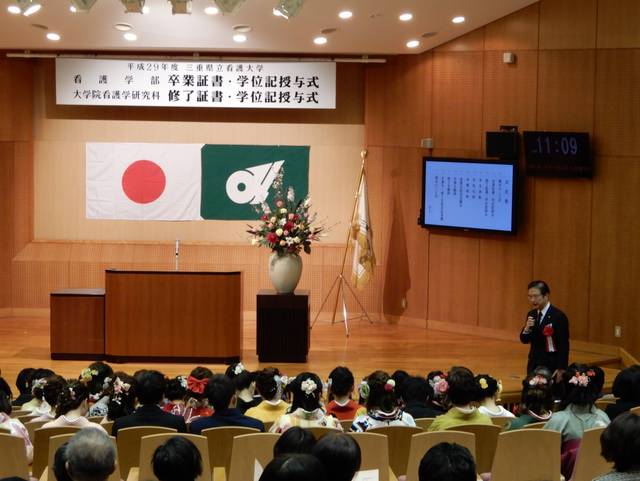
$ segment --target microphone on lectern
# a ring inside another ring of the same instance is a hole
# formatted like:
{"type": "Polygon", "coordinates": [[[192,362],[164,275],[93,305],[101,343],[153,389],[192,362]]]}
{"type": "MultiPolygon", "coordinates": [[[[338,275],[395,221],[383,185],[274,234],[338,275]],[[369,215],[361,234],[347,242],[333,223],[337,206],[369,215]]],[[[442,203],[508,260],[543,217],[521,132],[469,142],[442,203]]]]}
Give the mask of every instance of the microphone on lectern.
{"type": "Polygon", "coordinates": [[[178,271],[179,267],[179,256],[180,242],[178,238],[175,243],[175,270],[178,271]]]}

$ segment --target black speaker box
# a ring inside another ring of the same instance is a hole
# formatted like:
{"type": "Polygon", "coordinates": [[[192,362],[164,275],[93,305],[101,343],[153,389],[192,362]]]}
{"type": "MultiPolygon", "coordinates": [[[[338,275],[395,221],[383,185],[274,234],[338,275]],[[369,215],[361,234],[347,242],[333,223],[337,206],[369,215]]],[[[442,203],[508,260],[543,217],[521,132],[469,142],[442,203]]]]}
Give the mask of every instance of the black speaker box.
{"type": "Polygon", "coordinates": [[[502,160],[517,160],[519,157],[519,143],[520,137],[517,131],[500,131],[496,132],[486,132],[486,157],[496,157],[502,160]]]}

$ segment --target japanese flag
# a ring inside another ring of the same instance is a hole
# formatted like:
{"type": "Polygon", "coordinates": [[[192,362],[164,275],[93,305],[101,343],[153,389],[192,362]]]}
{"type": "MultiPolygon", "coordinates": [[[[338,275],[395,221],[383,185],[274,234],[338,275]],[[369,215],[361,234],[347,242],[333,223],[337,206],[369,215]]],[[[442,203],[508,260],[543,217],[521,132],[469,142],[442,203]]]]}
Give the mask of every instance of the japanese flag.
{"type": "Polygon", "coordinates": [[[86,143],[86,217],[92,219],[161,220],[200,220],[201,174],[201,149],[203,144],[156,144],[134,143],[86,143]]]}

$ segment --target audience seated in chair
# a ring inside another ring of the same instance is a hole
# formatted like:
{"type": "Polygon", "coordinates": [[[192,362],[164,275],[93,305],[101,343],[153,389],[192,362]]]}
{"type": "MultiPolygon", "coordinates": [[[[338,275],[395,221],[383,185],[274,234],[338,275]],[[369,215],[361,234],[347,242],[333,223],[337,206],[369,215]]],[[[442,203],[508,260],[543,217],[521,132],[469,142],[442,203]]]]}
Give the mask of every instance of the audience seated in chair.
{"type": "Polygon", "coordinates": [[[39,410],[42,409],[46,411],[48,410],[48,406],[42,406],[44,399],[41,397],[39,398],[34,395],[34,390],[38,387],[44,384],[45,379],[55,374],[51,369],[36,369],[32,374],[30,381],[30,385],[29,389],[32,396],[31,400],[22,405],[20,409],[30,411],[40,416],[39,410]]]}
{"type": "Polygon", "coordinates": [[[82,429],[72,437],[67,446],[66,451],[67,462],[66,465],[70,478],[74,481],[106,481],[115,470],[116,454],[116,449],[111,439],[105,432],[95,429],[82,429]]]}
{"type": "MultiPolygon", "coordinates": [[[[67,381],[62,377],[58,375],[54,375],[44,379],[44,384],[40,384],[38,387],[34,387],[34,396],[45,400],[37,410],[38,416],[30,420],[32,421],[49,421],[55,419],[60,396],[63,390],[67,385],[67,381]]],[[[36,414],[35,410],[32,414],[36,414]]]]}
{"type": "Polygon", "coordinates": [[[185,422],[189,423],[201,417],[211,415],[213,411],[206,397],[205,392],[206,387],[209,380],[213,375],[212,371],[206,367],[198,366],[192,370],[187,379],[187,390],[185,395],[186,403],[183,415],[185,422]]]}
{"type": "Polygon", "coordinates": [[[449,384],[441,382],[446,380],[446,374],[442,371],[436,370],[428,373],[426,378],[429,385],[428,403],[432,409],[438,413],[435,417],[440,414],[443,414],[447,412],[449,407],[447,403],[446,391],[441,391],[437,388],[446,388],[449,384]]]}
{"type": "Polygon", "coordinates": [[[12,435],[22,438],[24,441],[27,459],[30,464],[33,458],[33,446],[29,438],[28,432],[25,426],[17,419],[9,418],[12,411],[11,398],[10,393],[6,391],[8,385],[4,379],[0,377],[0,384],[6,387],[0,389],[0,428],[8,429],[12,435]]]}
{"type": "Polygon", "coordinates": [[[117,437],[118,429],[139,426],[155,426],[173,428],[180,432],[186,432],[186,426],[184,418],[170,414],[165,412],[158,406],[163,399],[166,382],[163,374],[154,370],[144,370],[136,373],[134,377],[134,389],[140,405],[132,414],[118,418],[114,422],[111,434],[117,437]]]}
{"type": "Polygon", "coordinates": [[[419,481],[476,481],[477,477],[474,459],[468,449],[460,445],[442,442],[436,445],[427,451],[421,461],[418,473],[419,481]]]}
{"type": "Polygon", "coordinates": [[[486,414],[491,417],[506,417],[513,418],[516,416],[502,406],[498,404],[498,400],[502,391],[502,383],[487,374],[480,374],[475,377],[478,391],[478,401],[479,405],[478,410],[482,413],[486,414]]]}
{"type": "Polygon", "coordinates": [[[368,376],[365,381],[362,382],[360,387],[361,395],[365,400],[367,411],[365,415],[358,416],[354,421],[350,430],[357,432],[364,432],[371,428],[385,426],[410,426],[415,427],[415,422],[412,416],[398,407],[395,382],[385,371],[375,371],[368,376]]]}
{"type": "Polygon", "coordinates": [[[114,375],[113,369],[107,364],[101,361],[90,364],[87,369],[83,369],[80,375],[80,380],[86,384],[89,389],[90,394],[89,401],[89,416],[107,416],[109,398],[108,393],[109,384],[114,375]]]}
{"type": "Polygon", "coordinates": [[[292,481],[296,480],[313,481],[330,481],[323,464],[315,456],[308,454],[286,454],[275,458],[267,465],[258,481],[292,481]]]}
{"type": "Polygon", "coordinates": [[[340,366],[333,369],[329,375],[328,380],[328,393],[329,403],[327,404],[326,411],[328,415],[332,415],[336,417],[340,420],[352,420],[359,415],[366,413],[366,408],[350,398],[354,390],[354,385],[355,381],[352,372],[346,367],[340,366]]]}
{"type": "Polygon", "coordinates": [[[202,474],[202,458],[200,453],[191,440],[182,437],[174,436],[162,445],[158,447],[154,453],[152,461],[153,472],[159,481],[193,481],[202,474]]]}
{"type": "Polygon", "coordinates": [[[419,418],[434,418],[441,414],[442,412],[433,408],[429,401],[429,384],[427,380],[418,376],[407,378],[404,382],[403,387],[404,411],[410,414],[414,419],[419,418]]]}
{"type": "Polygon", "coordinates": [[[31,383],[32,377],[36,369],[32,368],[25,368],[20,370],[16,378],[15,384],[18,389],[19,394],[18,397],[13,400],[12,405],[19,408],[23,405],[29,402],[33,397],[31,390],[31,383]]]}
{"type": "Polygon", "coordinates": [[[283,388],[282,379],[278,368],[269,367],[261,371],[256,374],[256,388],[262,399],[262,402],[256,406],[249,408],[245,413],[247,416],[258,419],[264,423],[273,423],[289,410],[289,404],[282,400],[283,388]]]}
{"type": "Polygon", "coordinates": [[[232,380],[236,391],[237,402],[236,406],[243,414],[250,408],[257,406],[262,402],[262,398],[258,395],[255,394],[256,381],[255,374],[247,370],[241,362],[230,365],[226,370],[225,375],[232,380]]]}
{"type": "Polygon", "coordinates": [[[361,452],[358,444],[353,437],[343,433],[331,433],[324,436],[316,443],[311,452],[315,456],[321,461],[327,472],[328,478],[332,481],[351,481],[356,472],[359,471],[361,463],[361,452]]]}
{"type": "Polygon", "coordinates": [[[452,367],[445,379],[441,379],[438,385],[435,386],[435,390],[442,392],[446,392],[447,400],[452,406],[448,412],[437,417],[427,430],[432,431],[444,430],[456,426],[467,424],[486,424],[493,425],[491,418],[487,415],[480,412],[473,404],[477,397],[477,386],[473,374],[468,368],[462,367],[452,367]]]}
{"type": "Polygon", "coordinates": [[[605,412],[612,421],[620,414],[640,405],[640,365],[635,365],[626,368],[619,372],[613,383],[612,390],[613,395],[618,398],[615,403],[607,406],[605,412]]]}
{"type": "Polygon", "coordinates": [[[167,412],[174,415],[183,416],[186,410],[186,396],[188,384],[188,380],[187,376],[179,375],[167,381],[165,396],[165,401],[162,407],[163,411],[167,412]]]}
{"type": "Polygon", "coordinates": [[[290,428],[280,435],[273,448],[273,455],[276,457],[285,454],[291,454],[295,453],[300,454],[310,454],[317,441],[315,436],[308,430],[296,426],[290,428]]]}
{"type": "Polygon", "coordinates": [[[205,390],[205,395],[213,409],[213,414],[206,417],[201,417],[192,422],[190,427],[190,431],[195,434],[200,434],[202,430],[210,428],[230,426],[254,428],[264,432],[264,424],[259,420],[245,416],[235,407],[236,403],[236,399],[234,387],[232,381],[227,377],[223,375],[215,375],[208,380],[205,390]]]}
{"type": "Polygon", "coordinates": [[[135,411],[136,396],[135,389],[135,379],[126,373],[120,371],[114,373],[113,378],[109,384],[108,390],[109,400],[107,406],[107,416],[103,419],[103,423],[115,420],[131,414],[135,411]]]}
{"type": "Polygon", "coordinates": [[[98,424],[90,422],[86,417],[88,410],[89,391],[86,385],[80,381],[71,380],[63,388],[60,394],[56,410],[56,419],[48,422],[42,426],[42,428],[65,427],[67,426],[83,428],[88,427],[101,430],[107,434],[103,427],[98,424]]]}
{"type": "Polygon", "coordinates": [[[550,380],[545,377],[538,374],[534,374],[526,377],[523,381],[523,387],[521,401],[521,412],[520,416],[512,421],[509,427],[509,430],[519,429],[533,423],[546,422],[551,418],[553,401],[550,380]]]}
{"type": "Polygon", "coordinates": [[[52,469],[56,479],[56,481],[72,481],[67,470],[67,453],[68,441],[58,448],[54,456],[54,461],[52,469]]]}
{"type": "Polygon", "coordinates": [[[314,373],[308,372],[304,372],[297,375],[289,384],[287,388],[293,395],[292,403],[288,413],[281,416],[272,426],[270,432],[281,433],[294,426],[298,426],[303,428],[314,427],[327,427],[342,430],[342,427],[338,419],[332,416],[327,416],[321,406],[322,386],[322,382],[318,376],[314,373]]]}
{"type": "Polygon", "coordinates": [[[602,456],[608,461],[614,463],[614,471],[605,475],[598,477],[593,481],[632,481],[640,479],[640,416],[630,413],[623,413],[616,417],[604,431],[600,437],[601,442],[602,456]]]}

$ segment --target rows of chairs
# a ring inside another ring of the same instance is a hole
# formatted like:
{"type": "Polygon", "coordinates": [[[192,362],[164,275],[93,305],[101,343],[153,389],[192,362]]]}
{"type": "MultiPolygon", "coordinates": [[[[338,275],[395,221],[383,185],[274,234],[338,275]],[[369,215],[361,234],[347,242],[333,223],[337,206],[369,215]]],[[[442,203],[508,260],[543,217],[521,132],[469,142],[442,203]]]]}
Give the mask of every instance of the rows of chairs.
{"type": "MultiPolygon", "coordinates": [[[[397,476],[406,475],[408,481],[418,481],[418,464],[426,451],[439,442],[454,442],[468,448],[476,460],[479,473],[492,472],[492,481],[560,479],[560,433],[534,428],[542,426],[531,426],[527,429],[501,432],[501,426],[481,425],[459,426],[446,431],[425,432],[422,426],[429,426],[430,419],[417,421],[418,427],[383,427],[371,429],[365,433],[349,433],[360,445],[362,456],[361,470],[377,470],[379,481],[393,481],[397,476]]],[[[110,481],[122,479],[130,481],[155,480],[151,468],[151,460],[154,450],[169,437],[176,435],[187,436],[201,452],[203,463],[202,481],[245,481],[253,478],[256,470],[261,470],[272,458],[273,446],[280,435],[260,432],[250,428],[228,427],[205,429],[201,435],[179,434],[170,428],[150,427],[136,427],[119,430],[117,443],[118,469],[110,481]]],[[[79,429],[65,426],[65,428],[42,428],[34,430],[34,457],[31,475],[45,481],[54,479],[51,467],[55,451],[79,429]]],[[[611,471],[611,466],[600,455],[599,437],[604,427],[586,430],[578,455],[572,481],[590,481],[593,477],[611,471]]],[[[5,434],[0,434],[0,477],[19,476],[27,479],[28,468],[22,439],[5,434]]],[[[317,438],[334,431],[329,428],[309,428],[317,438]]]]}

